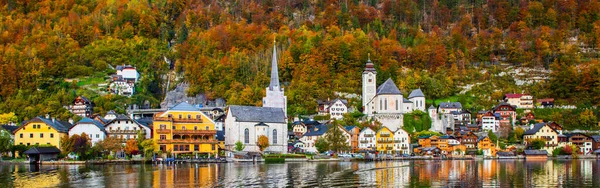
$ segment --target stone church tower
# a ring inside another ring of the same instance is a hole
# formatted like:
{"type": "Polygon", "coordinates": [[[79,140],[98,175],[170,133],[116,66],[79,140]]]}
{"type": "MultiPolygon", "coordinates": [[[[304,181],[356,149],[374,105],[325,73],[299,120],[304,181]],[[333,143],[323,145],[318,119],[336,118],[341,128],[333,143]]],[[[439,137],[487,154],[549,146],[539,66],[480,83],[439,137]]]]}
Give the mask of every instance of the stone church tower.
{"type": "Polygon", "coordinates": [[[286,119],[287,117],[287,98],[284,94],[284,88],[280,86],[278,74],[277,57],[276,47],[274,42],[273,50],[273,54],[271,67],[271,71],[270,82],[269,87],[266,88],[266,97],[263,98],[263,107],[267,107],[282,108],[285,114],[286,119]]]}
{"type": "Polygon", "coordinates": [[[371,107],[374,105],[368,105],[368,103],[372,101],[376,94],[376,75],[377,73],[374,67],[374,65],[369,58],[366,64],[365,70],[363,71],[362,76],[362,101],[363,113],[369,116],[373,114],[374,109],[370,109],[367,107],[371,107]]]}

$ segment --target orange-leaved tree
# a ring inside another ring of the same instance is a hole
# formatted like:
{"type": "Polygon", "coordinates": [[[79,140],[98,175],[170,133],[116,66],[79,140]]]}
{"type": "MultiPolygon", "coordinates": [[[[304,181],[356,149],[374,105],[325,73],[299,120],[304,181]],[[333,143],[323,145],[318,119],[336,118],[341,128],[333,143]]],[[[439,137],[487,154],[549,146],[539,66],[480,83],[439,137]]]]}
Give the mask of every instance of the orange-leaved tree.
{"type": "Polygon", "coordinates": [[[257,147],[258,145],[259,149],[261,152],[269,146],[269,140],[267,136],[263,135],[262,135],[260,136],[259,137],[257,143],[257,147]]]}
{"type": "Polygon", "coordinates": [[[126,142],[125,151],[125,153],[129,155],[136,155],[139,151],[137,140],[133,139],[131,139],[126,142]]]}

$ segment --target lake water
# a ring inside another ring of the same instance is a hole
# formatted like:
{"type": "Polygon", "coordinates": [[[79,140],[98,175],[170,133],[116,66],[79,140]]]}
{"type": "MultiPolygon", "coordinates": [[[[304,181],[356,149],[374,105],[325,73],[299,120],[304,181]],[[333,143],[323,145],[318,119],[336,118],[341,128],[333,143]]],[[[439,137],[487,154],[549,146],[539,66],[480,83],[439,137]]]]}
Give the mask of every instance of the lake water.
{"type": "Polygon", "coordinates": [[[547,161],[499,160],[469,160],[467,161],[395,161],[373,162],[302,162],[277,164],[247,163],[154,165],[97,165],[93,166],[79,165],[51,166],[52,165],[32,166],[26,164],[12,165],[0,164],[0,187],[193,187],[530,187],[534,186],[553,187],[600,187],[600,160],[551,160],[547,161]]]}

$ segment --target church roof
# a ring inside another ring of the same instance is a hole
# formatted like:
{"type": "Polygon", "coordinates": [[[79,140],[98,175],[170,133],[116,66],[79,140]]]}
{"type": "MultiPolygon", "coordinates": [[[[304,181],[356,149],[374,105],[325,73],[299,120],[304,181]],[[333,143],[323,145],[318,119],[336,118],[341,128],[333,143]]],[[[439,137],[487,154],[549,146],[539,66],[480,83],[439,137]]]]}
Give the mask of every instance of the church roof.
{"type": "Polygon", "coordinates": [[[235,117],[238,122],[253,122],[274,123],[285,123],[285,115],[282,108],[263,107],[247,106],[241,106],[233,105],[228,108],[233,117],[235,117]]]}
{"type": "Polygon", "coordinates": [[[276,89],[280,89],[280,86],[278,74],[277,57],[276,47],[274,43],[273,50],[271,73],[269,89],[272,90],[276,89]]]}
{"type": "Polygon", "coordinates": [[[403,103],[413,103],[413,102],[405,98],[403,99],[403,103]]]}
{"type": "Polygon", "coordinates": [[[417,89],[413,90],[410,94],[408,98],[410,99],[416,97],[425,97],[422,91],[420,90],[422,89],[417,89]]]}
{"type": "Polygon", "coordinates": [[[376,73],[376,71],[374,67],[374,65],[371,61],[370,58],[369,58],[366,64],[366,65],[365,69],[363,73],[371,72],[376,73]]]}
{"type": "Polygon", "coordinates": [[[169,109],[169,110],[178,111],[198,111],[200,110],[196,107],[186,102],[182,102],[180,103],[169,109]]]}
{"type": "Polygon", "coordinates": [[[377,92],[376,93],[377,95],[386,94],[402,94],[390,77],[384,83],[377,88],[377,92]]]}

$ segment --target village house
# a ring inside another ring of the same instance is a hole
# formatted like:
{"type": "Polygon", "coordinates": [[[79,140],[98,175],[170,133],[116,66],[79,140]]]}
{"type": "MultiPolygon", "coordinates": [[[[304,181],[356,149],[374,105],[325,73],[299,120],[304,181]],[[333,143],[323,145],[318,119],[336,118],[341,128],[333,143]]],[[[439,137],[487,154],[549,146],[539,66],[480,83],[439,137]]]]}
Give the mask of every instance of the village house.
{"type": "Polygon", "coordinates": [[[537,103],[536,104],[537,108],[553,108],[554,106],[554,99],[552,98],[545,98],[543,99],[537,99],[537,103]]]}
{"type": "Polygon", "coordinates": [[[396,154],[411,154],[410,147],[410,135],[403,129],[399,129],[395,131],[393,135],[394,139],[394,150],[396,154]]]}
{"type": "Polygon", "coordinates": [[[53,146],[35,146],[31,148],[22,153],[28,156],[28,159],[30,163],[38,163],[42,161],[48,161],[57,160],[60,153],[61,152],[57,147],[53,146]]]}
{"type": "Polygon", "coordinates": [[[531,109],[534,107],[533,102],[533,96],[532,96],[528,94],[505,94],[504,98],[505,102],[506,102],[511,105],[516,107],[517,108],[527,109],[531,109]]]}
{"type": "Polygon", "coordinates": [[[460,133],[460,136],[456,136],[456,137],[461,144],[465,146],[466,151],[464,152],[467,154],[471,154],[475,152],[475,154],[478,148],[477,145],[478,140],[478,136],[474,134],[475,133],[468,131],[470,132],[463,133],[465,134],[460,133]]]}
{"type": "Polygon", "coordinates": [[[591,136],[593,140],[592,149],[594,151],[599,150],[600,148],[600,135],[593,135],[591,136]]]}
{"type": "Polygon", "coordinates": [[[343,119],[344,114],[349,112],[348,101],[344,99],[338,99],[340,98],[330,101],[317,101],[318,105],[318,111],[319,115],[330,115],[331,120],[332,119],[343,119]]]}
{"type": "Polygon", "coordinates": [[[490,157],[494,157],[496,156],[497,148],[495,143],[487,136],[481,136],[483,137],[479,137],[477,141],[477,148],[483,152],[483,156],[490,157]]]}
{"type": "Polygon", "coordinates": [[[344,129],[348,134],[350,136],[349,145],[351,148],[351,152],[355,153],[358,152],[359,148],[358,144],[358,140],[360,132],[360,129],[356,126],[345,126],[344,129]]]}
{"type": "Polygon", "coordinates": [[[316,153],[318,152],[315,146],[316,140],[324,136],[328,129],[327,125],[321,124],[320,125],[316,125],[314,126],[305,133],[300,139],[300,140],[303,144],[303,146],[302,150],[306,152],[316,153]]]}
{"type": "Polygon", "coordinates": [[[120,76],[115,76],[117,77],[113,77],[113,81],[109,84],[109,87],[108,91],[114,94],[126,96],[132,96],[135,92],[135,84],[134,82],[130,82],[124,79],[120,76]]]}
{"type": "Polygon", "coordinates": [[[438,111],[440,113],[445,114],[449,114],[453,112],[461,112],[462,110],[462,104],[459,102],[442,102],[439,104],[438,111]]]}
{"type": "Polygon", "coordinates": [[[113,112],[110,112],[105,115],[104,119],[109,121],[104,125],[104,129],[106,132],[107,136],[119,139],[124,145],[128,139],[136,139],[137,137],[138,131],[142,131],[142,133],[147,139],[151,139],[151,131],[148,127],[144,127],[135,121],[131,119],[127,116],[121,114],[117,114],[113,112]]]}
{"type": "Polygon", "coordinates": [[[535,121],[535,115],[531,112],[529,112],[524,115],[526,116],[521,117],[520,122],[522,125],[526,125],[533,121],[534,123],[535,121]]]}
{"type": "Polygon", "coordinates": [[[497,113],[493,113],[492,111],[487,111],[486,113],[481,116],[481,130],[485,131],[489,131],[490,129],[492,132],[496,132],[499,130],[500,124],[501,115],[497,113]]]}
{"type": "Polygon", "coordinates": [[[129,65],[117,65],[116,68],[116,75],[122,76],[121,77],[125,80],[131,82],[137,82],[139,79],[140,75],[136,68],[136,67],[129,65]]]}
{"type": "Polygon", "coordinates": [[[359,150],[364,151],[372,151],[376,150],[376,132],[371,129],[372,128],[366,127],[362,129],[359,134],[359,150]]]}
{"type": "Polygon", "coordinates": [[[84,133],[89,137],[93,147],[97,142],[104,140],[106,137],[106,133],[103,124],[95,120],[85,117],[79,121],[72,126],[69,130],[69,136],[77,135],[81,135],[80,136],[84,133]]]}
{"type": "Polygon", "coordinates": [[[546,150],[524,150],[524,155],[526,160],[547,160],[549,152],[546,150]]]}
{"type": "Polygon", "coordinates": [[[564,135],[568,138],[568,142],[576,146],[580,150],[576,152],[579,154],[587,155],[592,154],[593,150],[593,144],[594,140],[592,137],[582,133],[569,133],[564,135]]]}
{"type": "Polygon", "coordinates": [[[72,113],[81,117],[91,117],[93,114],[93,103],[87,98],[83,96],[79,96],[73,101],[73,105],[68,106],[67,109],[72,113]]]}
{"type": "Polygon", "coordinates": [[[218,148],[217,131],[215,128],[215,122],[196,107],[186,102],[182,102],[164,112],[155,114],[153,118],[154,136],[153,140],[157,149],[164,152],[170,152],[175,154],[190,153],[197,153],[213,155],[213,156],[218,154],[218,148]]]}
{"type": "Polygon", "coordinates": [[[503,102],[498,105],[492,109],[493,113],[496,114],[496,113],[500,115],[500,127],[508,127],[512,128],[515,125],[516,121],[516,107],[509,104],[510,103],[503,102]]]}
{"type": "Polygon", "coordinates": [[[64,136],[68,136],[68,130],[72,125],[68,122],[57,120],[48,116],[45,117],[47,118],[37,117],[25,122],[24,124],[14,131],[15,138],[14,141],[14,145],[51,145],[56,147],[60,149],[60,139],[64,136]]]}
{"type": "Polygon", "coordinates": [[[305,126],[303,122],[299,121],[296,121],[292,123],[292,130],[293,134],[294,134],[298,137],[302,137],[307,131],[307,127],[305,126]]]}
{"type": "Polygon", "coordinates": [[[392,131],[388,128],[384,126],[378,130],[376,134],[376,139],[377,151],[381,154],[392,154],[393,150],[394,136],[392,131]]]}
{"type": "Polygon", "coordinates": [[[529,130],[525,131],[524,136],[524,144],[528,146],[531,146],[531,141],[535,139],[541,139],[545,141],[546,143],[543,149],[550,153],[558,146],[558,137],[559,133],[554,129],[550,127],[547,123],[537,123],[539,124],[531,125],[531,126],[529,130]]]}

